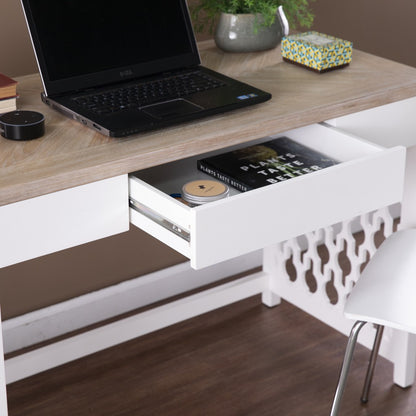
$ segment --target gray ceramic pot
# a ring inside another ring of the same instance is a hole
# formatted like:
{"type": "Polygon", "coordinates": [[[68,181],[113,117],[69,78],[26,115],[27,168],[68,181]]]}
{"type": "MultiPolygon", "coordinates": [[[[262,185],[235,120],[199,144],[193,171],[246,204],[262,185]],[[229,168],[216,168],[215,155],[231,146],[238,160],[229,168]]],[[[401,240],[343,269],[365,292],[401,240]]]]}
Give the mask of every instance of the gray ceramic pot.
{"type": "Polygon", "coordinates": [[[289,26],[281,6],[280,6],[274,23],[269,27],[262,26],[263,18],[260,14],[235,14],[222,13],[217,26],[214,37],[217,46],[224,51],[229,52],[247,52],[260,51],[275,48],[281,41],[282,37],[288,34],[289,30],[289,26]]]}

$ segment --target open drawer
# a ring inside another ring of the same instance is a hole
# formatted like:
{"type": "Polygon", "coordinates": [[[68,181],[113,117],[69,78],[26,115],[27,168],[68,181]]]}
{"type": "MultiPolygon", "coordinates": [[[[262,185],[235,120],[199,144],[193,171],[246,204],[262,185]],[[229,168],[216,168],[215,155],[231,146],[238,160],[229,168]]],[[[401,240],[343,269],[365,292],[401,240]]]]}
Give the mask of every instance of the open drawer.
{"type": "MultiPolygon", "coordinates": [[[[189,207],[169,195],[181,192],[182,185],[191,180],[210,177],[197,170],[196,162],[202,155],[140,171],[130,175],[130,222],[189,258],[194,269],[202,268],[267,246],[393,203],[401,201],[404,176],[405,147],[385,149],[321,123],[283,133],[272,137],[287,136],[339,160],[340,164],[282,182],[242,193],[231,189],[230,197],[193,208],[189,207]]],[[[225,152],[230,149],[223,149],[212,154],[225,152]]],[[[270,140],[269,136],[255,142],[270,140]]],[[[238,147],[246,147],[247,143],[238,147]]]]}

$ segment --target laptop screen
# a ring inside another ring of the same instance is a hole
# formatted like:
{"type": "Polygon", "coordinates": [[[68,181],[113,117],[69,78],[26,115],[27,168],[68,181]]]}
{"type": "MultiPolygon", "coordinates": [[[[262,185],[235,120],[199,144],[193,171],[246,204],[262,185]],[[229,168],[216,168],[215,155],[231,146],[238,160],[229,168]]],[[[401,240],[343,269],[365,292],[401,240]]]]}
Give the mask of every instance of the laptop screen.
{"type": "Polygon", "coordinates": [[[131,0],[118,0],[114,2],[98,0],[22,0],[47,95],[86,88],[199,64],[199,59],[185,0],[153,0],[149,1],[131,0]]]}

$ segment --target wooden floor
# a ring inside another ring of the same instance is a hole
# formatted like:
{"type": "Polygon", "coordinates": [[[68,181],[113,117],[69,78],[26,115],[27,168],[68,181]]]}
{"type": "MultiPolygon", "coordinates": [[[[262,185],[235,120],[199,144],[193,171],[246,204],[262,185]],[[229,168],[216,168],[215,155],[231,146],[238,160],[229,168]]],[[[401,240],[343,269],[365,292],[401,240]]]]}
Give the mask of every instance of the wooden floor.
{"type": "MultiPolygon", "coordinates": [[[[286,302],[277,307],[270,309],[262,305],[259,297],[254,297],[190,320],[27,379],[8,386],[9,416],[166,416],[263,416],[267,415],[300,416],[328,415],[345,345],[346,338],[286,302]]],[[[340,415],[359,416],[379,415],[384,416],[401,416],[414,415],[416,411],[416,388],[402,389],[392,384],[392,364],[383,359],[379,360],[369,404],[362,406],[358,400],[369,351],[358,345],[340,415]]]]}

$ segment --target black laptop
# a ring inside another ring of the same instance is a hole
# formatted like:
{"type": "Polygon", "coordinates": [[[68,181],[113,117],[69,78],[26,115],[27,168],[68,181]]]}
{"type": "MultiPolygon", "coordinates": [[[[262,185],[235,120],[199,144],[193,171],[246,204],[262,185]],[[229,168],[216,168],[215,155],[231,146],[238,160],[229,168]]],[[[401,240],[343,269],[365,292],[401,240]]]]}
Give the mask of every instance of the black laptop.
{"type": "Polygon", "coordinates": [[[271,98],[270,94],[200,66],[200,59],[190,20],[186,0],[21,0],[38,63],[44,88],[42,99],[45,103],[69,117],[106,135],[119,137],[163,127],[263,102],[271,98]]]}

